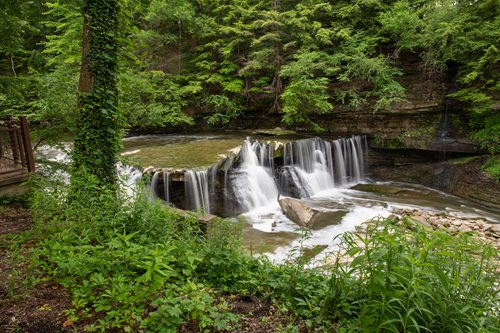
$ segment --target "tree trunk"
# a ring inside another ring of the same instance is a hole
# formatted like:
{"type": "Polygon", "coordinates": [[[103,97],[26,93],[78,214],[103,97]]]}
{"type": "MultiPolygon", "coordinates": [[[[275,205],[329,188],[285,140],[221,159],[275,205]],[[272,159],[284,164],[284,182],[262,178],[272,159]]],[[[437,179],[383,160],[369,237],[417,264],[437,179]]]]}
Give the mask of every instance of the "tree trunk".
{"type": "Polygon", "coordinates": [[[90,27],[89,22],[89,17],[88,8],[86,5],[83,9],[83,25],[82,48],[82,60],[80,73],[79,84],[79,92],[89,92],[91,88],[92,78],[92,74],[89,68],[88,58],[90,45],[89,36],[90,27]]]}
{"type": "Polygon", "coordinates": [[[118,24],[118,7],[117,0],[83,0],[83,20],[82,62],[80,74],[79,87],[77,130],[73,152],[71,187],[73,194],[84,191],[88,197],[97,196],[106,188],[116,191],[116,164],[121,145],[120,117],[117,110],[118,100],[118,94],[116,82],[118,59],[117,28],[118,24]]]}

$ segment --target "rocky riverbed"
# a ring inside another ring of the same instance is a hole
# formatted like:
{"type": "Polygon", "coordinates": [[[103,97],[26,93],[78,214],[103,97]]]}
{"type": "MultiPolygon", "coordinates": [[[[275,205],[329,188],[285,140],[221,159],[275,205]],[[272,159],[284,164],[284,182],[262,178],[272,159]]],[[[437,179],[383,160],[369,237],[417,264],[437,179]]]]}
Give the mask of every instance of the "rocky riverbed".
{"type": "MultiPolygon", "coordinates": [[[[478,218],[473,219],[447,215],[440,213],[433,213],[416,209],[404,208],[395,208],[392,215],[387,217],[399,225],[403,225],[402,219],[405,219],[416,224],[420,224],[435,230],[438,229],[445,230],[452,234],[464,232],[469,232],[473,233],[483,240],[488,242],[500,249],[500,224],[490,222],[484,219],[478,218]]],[[[362,224],[356,228],[358,232],[363,232],[366,228],[366,224],[362,224]]]]}

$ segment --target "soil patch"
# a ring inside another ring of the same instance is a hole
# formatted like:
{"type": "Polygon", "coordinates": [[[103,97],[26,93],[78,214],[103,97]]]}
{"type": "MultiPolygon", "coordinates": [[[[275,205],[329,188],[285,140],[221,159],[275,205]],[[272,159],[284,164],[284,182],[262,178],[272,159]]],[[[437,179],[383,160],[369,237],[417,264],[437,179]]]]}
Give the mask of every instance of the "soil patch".
{"type": "MultiPolygon", "coordinates": [[[[34,242],[28,241],[18,245],[14,242],[18,234],[31,228],[33,224],[32,218],[27,210],[17,206],[0,206],[0,332],[54,333],[61,332],[67,332],[69,328],[66,315],[66,310],[71,308],[71,298],[68,292],[61,286],[51,281],[36,282],[35,277],[29,263],[29,252],[34,242]]],[[[84,332],[83,327],[71,327],[71,332],[84,332]]]]}

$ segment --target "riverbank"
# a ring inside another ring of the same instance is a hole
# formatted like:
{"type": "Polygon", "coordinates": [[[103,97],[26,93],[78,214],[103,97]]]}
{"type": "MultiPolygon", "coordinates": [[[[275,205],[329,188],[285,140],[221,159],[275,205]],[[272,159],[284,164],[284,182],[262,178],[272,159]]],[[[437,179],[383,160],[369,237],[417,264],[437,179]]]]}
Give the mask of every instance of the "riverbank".
{"type": "Polygon", "coordinates": [[[394,221],[398,225],[403,225],[402,218],[412,223],[416,223],[435,230],[445,230],[451,234],[464,233],[472,233],[482,240],[490,243],[500,249],[500,223],[493,223],[481,218],[467,218],[447,215],[442,213],[433,213],[415,209],[406,208],[406,209],[397,208],[393,210],[394,215],[390,215],[389,219],[394,221]]]}

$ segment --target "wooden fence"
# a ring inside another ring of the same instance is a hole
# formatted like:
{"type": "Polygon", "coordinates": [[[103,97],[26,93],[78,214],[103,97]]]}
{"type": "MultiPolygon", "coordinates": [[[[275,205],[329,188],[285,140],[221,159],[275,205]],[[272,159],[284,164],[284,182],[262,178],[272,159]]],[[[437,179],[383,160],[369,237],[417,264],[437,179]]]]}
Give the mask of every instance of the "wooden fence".
{"type": "Polygon", "coordinates": [[[30,173],[35,171],[35,167],[31,143],[28,123],[26,117],[22,116],[17,120],[9,116],[3,119],[0,119],[0,176],[3,178],[8,178],[10,174],[18,174],[21,172],[26,172],[30,173]]]}

